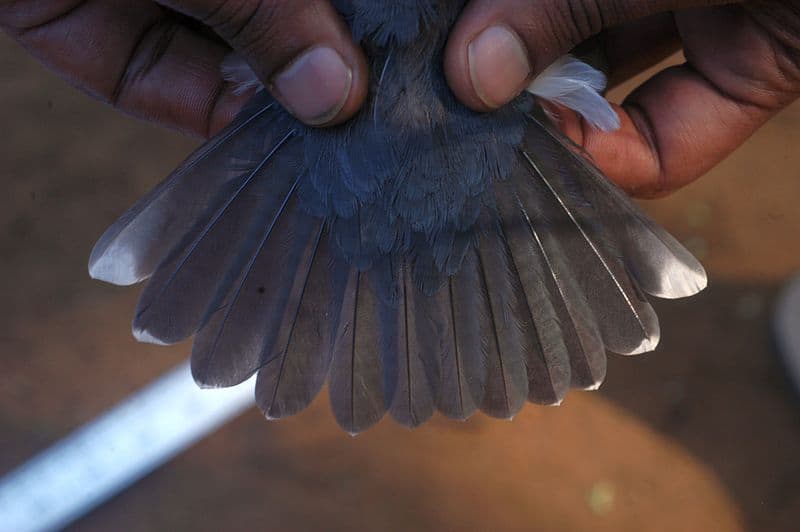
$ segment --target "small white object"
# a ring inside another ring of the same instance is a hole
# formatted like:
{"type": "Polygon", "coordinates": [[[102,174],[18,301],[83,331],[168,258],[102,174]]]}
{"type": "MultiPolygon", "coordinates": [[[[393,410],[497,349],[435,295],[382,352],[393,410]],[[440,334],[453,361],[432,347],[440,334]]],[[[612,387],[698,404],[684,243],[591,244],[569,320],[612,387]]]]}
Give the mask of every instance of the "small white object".
{"type": "Polygon", "coordinates": [[[587,120],[593,126],[603,131],[612,131],[620,128],[620,119],[610,104],[601,94],[605,88],[607,80],[604,74],[569,54],[560,58],[537,76],[527,90],[531,93],[546,100],[554,102],[573,110],[587,120]]]}
{"type": "Polygon", "coordinates": [[[96,260],[90,262],[89,267],[89,274],[92,279],[104,281],[119,286],[130,286],[142,281],[142,274],[136,269],[137,262],[130,250],[120,246],[115,245],[100,257],[96,260]]]}
{"type": "Polygon", "coordinates": [[[135,482],[254,404],[254,378],[234,388],[202,390],[192,380],[189,363],[184,363],[95,420],[91,422],[0,479],[0,532],[36,532],[60,529],[135,482]]]}
{"type": "Polygon", "coordinates": [[[149,344],[161,346],[166,346],[170,344],[168,344],[158,339],[153,336],[147,331],[143,329],[138,329],[134,327],[132,330],[132,334],[136,341],[149,344]]]}
{"type": "Polygon", "coordinates": [[[247,62],[240,56],[236,54],[229,54],[224,60],[220,68],[224,79],[234,85],[233,92],[238,95],[243,94],[252,90],[259,90],[263,88],[263,84],[247,62]]]}

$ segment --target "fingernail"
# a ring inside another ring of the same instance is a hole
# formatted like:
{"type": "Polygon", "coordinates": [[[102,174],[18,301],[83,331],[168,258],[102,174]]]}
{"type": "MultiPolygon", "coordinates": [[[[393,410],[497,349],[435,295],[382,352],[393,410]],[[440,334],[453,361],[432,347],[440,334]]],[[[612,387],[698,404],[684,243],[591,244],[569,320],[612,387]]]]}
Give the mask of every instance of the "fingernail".
{"type": "Polygon", "coordinates": [[[471,42],[468,48],[468,57],[471,81],[476,94],[488,107],[497,108],[509,102],[522,91],[532,71],[523,42],[514,31],[503,25],[496,25],[486,29],[471,42]]]}
{"type": "Polygon", "coordinates": [[[339,113],[349,97],[352,84],[353,73],[336,51],[328,47],[317,47],[306,52],[295,60],[273,79],[272,90],[275,95],[294,116],[310,125],[321,125],[330,121],[339,113]]]}

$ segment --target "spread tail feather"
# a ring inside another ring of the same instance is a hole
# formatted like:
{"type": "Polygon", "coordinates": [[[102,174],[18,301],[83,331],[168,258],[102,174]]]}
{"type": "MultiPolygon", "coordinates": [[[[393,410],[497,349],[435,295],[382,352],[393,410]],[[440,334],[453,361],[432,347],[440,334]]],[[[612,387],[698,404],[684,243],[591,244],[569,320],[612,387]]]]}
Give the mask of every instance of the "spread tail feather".
{"type": "Polygon", "coordinates": [[[133,327],[139,340],[172,344],[196,333],[192,356],[192,375],[204,387],[232,386],[257,373],[256,401],[268,419],[293,415],[309,405],[327,382],[332,409],[339,424],[351,434],[368,429],[388,413],[401,424],[415,428],[436,412],[462,420],[480,410],[493,417],[512,418],[527,401],[558,405],[570,387],[590,389],[600,386],[606,371],[605,349],[629,355],[653,349],[659,340],[658,320],[642,292],[677,298],[702,289],[706,280],[701,265],[578,154],[564,137],[536,116],[530,116],[525,140],[507,180],[496,180],[484,195],[477,226],[458,237],[457,257],[439,289],[433,291],[413,273],[426,265],[398,252],[371,255],[368,262],[353,261],[342,247],[360,246],[370,228],[355,218],[354,231],[334,237],[335,222],[308,213],[301,189],[309,176],[303,165],[303,138],[273,119],[270,99],[261,95],[233,126],[218,136],[108,230],[94,250],[90,264],[93,275],[121,285],[151,278],[141,297],[133,327]]]}
{"type": "Polygon", "coordinates": [[[232,123],[212,140],[205,144],[159,185],[140,200],[104,233],[93,249],[88,263],[91,277],[119,285],[132,285],[150,277],[161,262],[199,221],[214,212],[214,206],[226,198],[219,193],[230,181],[238,179],[244,172],[230,167],[231,158],[240,157],[254,166],[261,160],[258,155],[264,153],[263,146],[271,143],[280,132],[274,128],[274,101],[264,92],[254,98],[232,123]]]}
{"type": "Polygon", "coordinates": [[[532,125],[527,132],[526,145],[529,153],[534,151],[558,162],[551,178],[564,189],[570,187],[584,200],[575,202],[576,215],[587,219],[591,218],[609,234],[609,238],[617,244],[626,266],[645,292],[658,297],[669,299],[689,297],[703,290],[707,284],[706,272],[697,259],[666,231],[652,220],[622,191],[601,174],[585,157],[580,155],[576,146],[545,119],[529,114],[532,125]]]}
{"type": "Polygon", "coordinates": [[[480,221],[480,234],[476,253],[480,284],[476,289],[480,290],[486,299],[489,334],[494,344],[493,356],[487,358],[487,384],[481,410],[493,417],[511,418],[522,408],[529,392],[528,377],[525,364],[527,355],[532,351],[531,338],[532,326],[530,314],[526,312],[519,279],[516,274],[508,248],[502,234],[499,220],[493,210],[486,209],[480,221]]]}
{"type": "Polygon", "coordinates": [[[392,332],[392,347],[388,354],[397,359],[397,384],[390,410],[392,417],[401,424],[410,428],[417,427],[429,419],[436,410],[440,388],[440,371],[443,354],[442,348],[446,339],[446,330],[442,321],[443,316],[435,305],[434,298],[424,294],[413,284],[408,268],[403,268],[400,274],[400,287],[401,299],[397,307],[390,310],[388,318],[392,332]]]}
{"type": "Polygon", "coordinates": [[[140,298],[133,324],[134,335],[139,338],[144,335],[164,343],[176,343],[198,332],[217,292],[231,283],[231,272],[239,271],[263,232],[277,212],[296,180],[296,164],[286,165],[287,160],[296,160],[297,145],[286,147],[295,154],[288,155],[283,149],[293,134],[288,132],[256,165],[239,179],[231,182],[221,190],[226,197],[210,216],[195,225],[157,268],[140,298]]]}
{"type": "Polygon", "coordinates": [[[370,283],[367,274],[351,268],[347,278],[345,292],[333,352],[333,361],[329,378],[329,391],[332,410],[340,426],[350,434],[356,434],[370,428],[384,416],[392,399],[392,393],[386,383],[391,380],[385,376],[393,374],[391,364],[386,361],[378,347],[381,343],[378,316],[381,303],[370,283]]]}
{"type": "Polygon", "coordinates": [[[310,216],[300,209],[296,198],[291,192],[264,232],[255,250],[230,286],[221,286],[202,328],[195,339],[192,355],[192,368],[195,379],[204,385],[214,387],[231,386],[242,382],[275,358],[277,345],[287,326],[294,322],[284,319],[294,313],[299,302],[298,292],[302,290],[312,263],[322,225],[322,220],[310,216]]]}
{"type": "Polygon", "coordinates": [[[517,188],[526,206],[538,219],[547,221],[551,232],[556,233],[559,247],[570,270],[569,275],[577,281],[598,324],[604,344],[608,350],[622,354],[637,354],[653,350],[658,343],[660,336],[658,321],[654,311],[646,300],[602,229],[577,213],[577,201],[571,197],[568,191],[558,187],[559,183],[552,177],[558,173],[559,160],[533,154],[526,150],[522,156],[527,166],[528,183],[517,188]]]}
{"type": "Polygon", "coordinates": [[[318,394],[326,381],[333,356],[333,344],[345,287],[344,283],[350,267],[332,257],[327,236],[320,231],[315,237],[313,257],[307,275],[301,275],[297,278],[299,289],[294,292],[291,303],[287,305],[280,334],[273,350],[274,354],[258,373],[256,388],[256,402],[267,418],[277,419],[296,414],[308,406],[318,394]]]}

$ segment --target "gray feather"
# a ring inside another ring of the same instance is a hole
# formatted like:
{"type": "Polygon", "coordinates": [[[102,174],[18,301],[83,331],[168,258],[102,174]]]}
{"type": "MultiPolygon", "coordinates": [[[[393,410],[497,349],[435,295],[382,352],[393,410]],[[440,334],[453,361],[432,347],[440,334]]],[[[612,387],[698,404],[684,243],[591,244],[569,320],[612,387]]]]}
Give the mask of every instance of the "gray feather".
{"type": "Polygon", "coordinates": [[[379,350],[381,345],[379,315],[381,303],[370,286],[367,275],[352,268],[347,278],[342,310],[334,348],[334,352],[329,381],[329,390],[332,409],[339,425],[350,434],[356,434],[370,428],[384,416],[391,400],[391,391],[387,391],[387,374],[394,375],[391,367],[385,367],[384,360],[379,350]]]}
{"type": "Polygon", "coordinates": [[[526,362],[529,382],[529,400],[541,404],[556,404],[561,402],[569,389],[571,380],[570,357],[564,341],[564,332],[551,295],[548,289],[547,277],[549,273],[548,265],[536,242],[524,213],[520,208],[508,182],[501,182],[495,184],[495,192],[502,230],[511,255],[514,271],[519,280],[521,292],[525,302],[524,312],[530,315],[532,326],[530,333],[532,346],[527,352],[526,362]]]}
{"type": "Polygon", "coordinates": [[[538,251],[541,255],[548,273],[545,277],[545,282],[549,296],[556,312],[570,360],[572,386],[585,389],[597,388],[605,378],[606,370],[606,358],[605,349],[596,319],[574,275],[567,262],[569,258],[564,253],[559,243],[558,232],[551,229],[539,203],[547,199],[531,186],[529,172],[522,166],[513,179],[513,192],[516,202],[538,251]]]}
{"type": "Polygon", "coordinates": [[[543,199],[538,202],[545,210],[544,217],[550,221],[552,231],[556,231],[561,248],[597,320],[606,349],[622,354],[636,354],[653,350],[657,345],[659,338],[658,320],[652,308],[633,282],[621,261],[610,248],[599,229],[587,220],[576,216],[568,191],[557,188],[558,182],[553,178],[561,161],[543,156],[532,155],[529,146],[522,155],[529,166],[530,176],[543,199]]]}
{"type": "Polygon", "coordinates": [[[455,341],[453,349],[445,349],[442,361],[442,381],[440,399],[438,408],[446,416],[462,420],[467,418],[480,408],[485,397],[490,359],[495,360],[499,358],[498,348],[490,306],[481,274],[477,254],[471,248],[458,273],[452,277],[446,287],[437,292],[438,297],[447,299],[445,306],[451,311],[450,323],[455,341]]]}
{"type": "MultiPolygon", "coordinates": [[[[263,153],[263,145],[271,146],[278,137],[280,130],[274,127],[274,103],[270,96],[262,92],[251,101],[232,124],[190,156],[180,167],[130,209],[106,231],[93,248],[89,262],[89,273],[94,278],[121,285],[131,285],[150,277],[160,263],[197,223],[202,217],[212,215],[216,203],[224,200],[218,193],[229,181],[238,179],[243,172],[230,166],[230,162],[238,155],[247,158],[263,153]]],[[[251,164],[257,165],[261,157],[251,164]]]]}
{"type": "Polygon", "coordinates": [[[270,219],[279,208],[282,201],[288,194],[298,170],[295,164],[285,164],[298,159],[284,152],[274,165],[269,164],[275,154],[282,150],[293,133],[288,133],[262,159],[255,167],[220,191],[226,198],[207,222],[205,220],[185,235],[183,244],[177,246],[156,271],[140,298],[134,321],[134,335],[138,338],[155,339],[162,343],[176,343],[197,332],[217,292],[230,284],[230,271],[241,271],[248,252],[252,252],[270,219]]]}
{"type": "Polygon", "coordinates": [[[317,237],[310,271],[301,290],[295,293],[292,301],[287,307],[279,339],[274,349],[276,353],[266,365],[259,371],[256,386],[256,402],[268,419],[277,419],[296,414],[308,406],[321,390],[327,377],[332,359],[335,334],[338,324],[344,286],[343,277],[349,273],[349,266],[341,260],[337,261],[330,254],[328,239],[320,233],[317,237]],[[296,304],[298,298],[301,302],[296,304]]]}
{"type": "Polygon", "coordinates": [[[402,298],[398,306],[386,309],[385,322],[381,325],[387,328],[386,343],[388,351],[385,356],[395,357],[397,361],[397,383],[390,409],[391,416],[402,425],[412,428],[416,427],[428,420],[436,409],[440,386],[440,366],[446,342],[451,344],[445,335],[448,331],[440,309],[435,306],[433,298],[421,292],[412,282],[407,268],[403,268],[401,275],[402,298]]]}
{"type": "Polygon", "coordinates": [[[497,218],[487,209],[482,217],[478,249],[478,262],[483,285],[482,289],[488,300],[492,326],[491,334],[497,346],[496,356],[488,359],[486,389],[481,410],[493,417],[511,418],[523,407],[529,391],[526,358],[533,348],[531,340],[533,326],[530,315],[523,300],[522,290],[518,279],[497,218]]]}
{"type": "Polygon", "coordinates": [[[195,379],[203,385],[213,387],[230,386],[245,380],[275,357],[275,344],[283,333],[285,313],[293,314],[292,307],[300,302],[295,295],[302,287],[308,274],[322,221],[308,215],[297,207],[297,199],[290,194],[285,200],[284,207],[274,214],[274,222],[264,229],[264,235],[255,252],[225,295],[220,294],[219,301],[195,339],[192,356],[192,369],[195,379]]]}
{"type": "Polygon", "coordinates": [[[587,203],[591,205],[590,215],[610,234],[610,238],[617,244],[627,267],[644,291],[657,297],[673,299],[691,296],[703,290],[707,284],[707,277],[703,266],[679,242],[651,219],[623,192],[605,177],[585,157],[576,155],[576,149],[566,137],[542,119],[529,115],[536,127],[531,127],[530,146],[536,146],[538,153],[552,153],[557,156],[564,171],[561,176],[567,176],[579,184],[580,190],[587,203]]]}

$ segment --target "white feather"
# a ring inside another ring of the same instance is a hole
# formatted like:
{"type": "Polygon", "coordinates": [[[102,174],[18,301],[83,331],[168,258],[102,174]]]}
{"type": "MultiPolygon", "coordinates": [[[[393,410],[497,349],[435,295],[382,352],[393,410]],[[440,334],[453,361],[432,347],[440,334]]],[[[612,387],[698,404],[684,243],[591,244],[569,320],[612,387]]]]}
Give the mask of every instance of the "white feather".
{"type": "Polygon", "coordinates": [[[233,85],[233,92],[238,95],[254,90],[259,90],[263,88],[263,84],[247,62],[240,56],[236,54],[230,54],[224,60],[220,68],[223,78],[233,85]]]}
{"type": "Polygon", "coordinates": [[[583,117],[593,126],[603,131],[611,131],[620,128],[620,119],[610,104],[600,93],[606,88],[606,78],[603,73],[570,55],[566,55],[557,60],[540,74],[527,89],[530,93],[549,101],[555,102],[574,111],[583,117]]]}
{"type": "Polygon", "coordinates": [[[96,260],[90,262],[89,267],[89,274],[91,278],[103,281],[120,286],[129,286],[142,281],[143,277],[138,270],[136,258],[131,249],[116,244],[96,260]]]}
{"type": "Polygon", "coordinates": [[[145,330],[133,328],[133,336],[137,342],[144,343],[162,346],[166,346],[167,344],[153,336],[145,330]]]}

